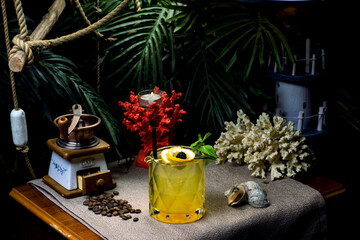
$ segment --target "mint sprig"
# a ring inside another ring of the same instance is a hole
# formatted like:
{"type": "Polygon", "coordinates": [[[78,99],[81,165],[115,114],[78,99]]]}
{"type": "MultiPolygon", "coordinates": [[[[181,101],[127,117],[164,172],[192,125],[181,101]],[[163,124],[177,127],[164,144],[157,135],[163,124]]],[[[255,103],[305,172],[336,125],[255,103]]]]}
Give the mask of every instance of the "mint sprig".
{"type": "Polygon", "coordinates": [[[190,145],[191,148],[194,153],[195,151],[196,157],[200,158],[204,158],[206,159],[205,164],[207,165],[210,161],[211,160],[216,160],[217,158],[217,156],[213,147],[213,146],[205,144],[204,142],[210,135],[211,137],[211,133],[207,132],[203,138],[200,133],[198,136],[198,140],[190,145]]]}

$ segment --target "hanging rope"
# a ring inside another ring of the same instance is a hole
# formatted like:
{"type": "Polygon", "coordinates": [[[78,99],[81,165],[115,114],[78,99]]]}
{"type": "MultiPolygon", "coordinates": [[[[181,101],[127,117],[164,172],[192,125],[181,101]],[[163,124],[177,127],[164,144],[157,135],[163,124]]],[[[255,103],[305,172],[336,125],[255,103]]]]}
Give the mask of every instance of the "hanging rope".
{"type": "MultiPolygon", "coordinates": [[[[5,37],[5,41],[7,53],[8,58],[9,58],[10,52],[10,40],[8,27],[6,9],[5,2],[6,1],[2,0],[1,1],[2,12],[4,29],[5,37]]],[[[10,74],[11,86],[13,101],[15,110],[18,110],[19,108],[18,104],[17,97],[15,82],[14,74],[10,69],[10,74]]]]}
{"type": "MultiPolygon", "coordinates": [[[[96,88],[98,93],[100,93],[100,84],[101,80],[100,76],[101,71],[100,64],[100,41],[98,38],[96,47],[97,57],[96,61],[97,63],[97,81],[96,88]]],[[[101,12],[101,9],[99,7],[99,0],[97,0],[97,1],[96,7],[97,11],[98,16],[101,12]]],[[[99,16],[98,19],[99,21],[99,16]]]]}
{"type": "Polygon", "coordinates": [[[27,61],[27,66],[31,66],[34,62],[35,58],[33,53],[29,46],[25,42],[29,40],[28,33],[25,16],[23,11],[22,4],[20,0],[14,0],[15,9],[18,21],[20,32],[13,40],[14,46],[11,50],[10,53],[10,59],[17,51],[22,50],[25,52],[27,61]]]}
{"type": "MultiPolygon", "coordinates": [[[[85,23],[89,26],[91,25],[91,23],[88,19],[79,1],[80,0],[74,0],[74,7],[79,11],[80,15],[83,19],[85,23]]],[[[94,31],[94,34],[99,38],[103,38],[104,36],[104,35],[96,31],[94,31]]],[[[97,6],[95,8],[97,13],[99,14],[101,11],[101,9],[99,7],[99,1],[97,0],[97,6]]],[[[105,38],[105,40],[110,41],[114,41],[118,39],[114,38],[105,38]]]]}
{"type": "Polygon", "coordinates": [[[138,0],[134,0],[134,3],[136,12],[139,12],[141,9],[140,1],[138,0]]]}
{"type": "MultiPolygon", "coordinates": [[[[10,40],[8,27],[7,16],[6,11],[5,0],[1,0],[1,4],[3,20],[5,39],[7,53],[8,59],[10,55],[10,40]]],[[[21,151],[21,153],[22,153],[30,173],[33,179],[37,178],[36,177],[36,176],[29,159],[28,154],[29,149],[27,145],[23,145],[25,146],[16,147],[17,150],[21,151]]],[[[14,109],[16,110],[20,110],[18,103],[16,91],[16,87],[14,73],[9,68],[12,93],[14,105],[14,109]]],[[[27,36],[27,29],[25,26],[19,34],[22,38],[27,36]]],[[[23,13],[20,13],[23,11],[19,11],[20,15],[18,15],[18,17],[20,16],[21,20],[18,22],[22,22],[23,17],[23,13]]]]}
{"type": "MultiPolygon", "coordinates": [[[[92,24],[85,28],[71,34],[66,35],[55,39],[43,40],[30,40],[28,39],[24,40],[22,34],[19,34],[14,37],[12,41],[15,46],[13,48],[10,53],[10,58],[12,58],[16,52],[20,49],[25,52],[27,60],[27,65],[31,65],[34,60],[32,49],[39,48],[45,48],[47,49],[58,46],[64,43],[72,41],[93,32],[106,24],[117,15],[129,4],[131,0],[124,0],[108,14],[98,21],[92,24]]],[[[20,0],[15,0],[16,6],[17,15],[20,16],[23,14],[20,0]]],[[[25,31],[26,24],[22,24],[21,25],[19,21],[20,31],[21,32],[25,31]]]]}

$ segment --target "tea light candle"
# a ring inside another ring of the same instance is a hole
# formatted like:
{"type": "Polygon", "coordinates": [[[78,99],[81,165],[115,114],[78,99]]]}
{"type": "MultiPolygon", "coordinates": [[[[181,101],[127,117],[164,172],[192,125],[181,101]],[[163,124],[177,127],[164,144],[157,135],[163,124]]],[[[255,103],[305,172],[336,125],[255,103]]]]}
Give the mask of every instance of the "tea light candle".
{"type": "Polygon", "coordinates": [[[139,105],[142,107],[147,108],[148,105],[154,102],[158,103],[156,104],[161,104],[161,96],[162,92],[163,91],[159,90],[155,92],[153,91],[155,90],[144,90],[140,92],[139,91],[138,97],[139,95],[139,105]]]}

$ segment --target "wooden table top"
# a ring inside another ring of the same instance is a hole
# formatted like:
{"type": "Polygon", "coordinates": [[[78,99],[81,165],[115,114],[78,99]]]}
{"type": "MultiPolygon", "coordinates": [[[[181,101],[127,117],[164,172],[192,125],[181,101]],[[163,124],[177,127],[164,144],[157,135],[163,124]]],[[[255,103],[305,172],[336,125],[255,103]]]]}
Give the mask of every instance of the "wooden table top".
{"type": "Polygon", "coordinates": [[[42,194],[35,188],[31,185],[27,184],[12,189],[9,195],[15,200],[51,227],[68,239],[79,239],[90,240],[103,239],[89,229],[58,206],[42,194]]]}
{"type": "MultiPolygon", "coordinates": [[[[103,239],[96,234],[58,206],[42,194],[34,187],[31,185],[28,184],[19,186],[12,189],[9,195],[15,200],[31,212],[36,216],[58,232],[68,239],[82,239],[86,240],[93,239],[103,239]]],[[[344,186],[338,182],[323,176],[319,176],[302,182],[319,191],[325,199],[327,199],[336,195],[343,193],[345,190],[344,186]]]]}

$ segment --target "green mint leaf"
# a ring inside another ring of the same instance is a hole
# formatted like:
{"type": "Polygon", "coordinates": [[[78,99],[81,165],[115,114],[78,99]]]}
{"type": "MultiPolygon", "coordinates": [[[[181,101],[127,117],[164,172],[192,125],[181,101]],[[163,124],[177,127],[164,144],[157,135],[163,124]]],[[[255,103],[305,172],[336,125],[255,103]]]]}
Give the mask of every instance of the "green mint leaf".
{"type": "Polygon", "coordinates": [[[205,134],[204,138],[203,139],[200,133],[198,136],[198,140],[190,145],[190,146],[194,152],[197,152],[197,157],[201,157],[203,158],[205,154],[205,165],[207,165],[210,161],[211,160],[215,160],[217,157],[215,151],[211,145],[205,145],[204,141],[210,136],[211,136],[211,133],[209,132],[205,134]]]}
{"type": "Polygon", "coordinates": [[[200,140],[199,140],[195,142],[190,145],[191,148],[198,148],[198,146],[200,142],[200,140]]]}
{"type": "Polygon", "coordinates": [[[199,149],[199,151],[215,159],[217,158],[217,156],[215,152],[215,151],[211,145],[203,145],[205,146],[201,146],[199,149]]]}
{"type": "Polygon", "coordinates": [[[202,140],[204,142],[208,137],[212,135],[210,132],[207,132],[202,140]]]}

